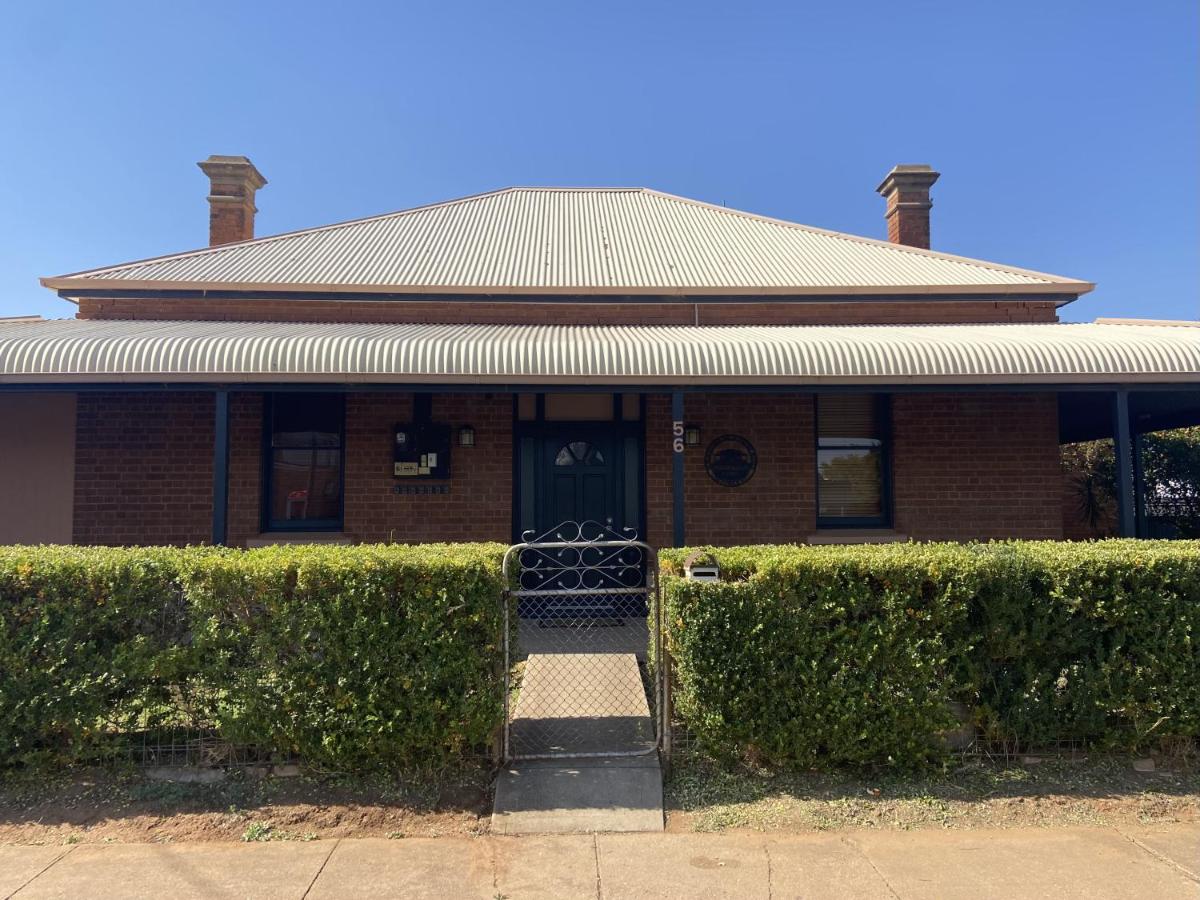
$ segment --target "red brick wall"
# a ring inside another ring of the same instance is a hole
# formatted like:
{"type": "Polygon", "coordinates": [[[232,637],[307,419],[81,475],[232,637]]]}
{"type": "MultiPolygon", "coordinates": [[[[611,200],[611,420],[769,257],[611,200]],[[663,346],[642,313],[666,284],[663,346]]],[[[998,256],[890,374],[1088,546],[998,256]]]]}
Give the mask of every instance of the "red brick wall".
{"type": "Polygon", "coordinates": [[[699,306],[699,324],[708,325],[751,324],[760,325],[794,324],[799,325],[918,324],[965,324],[1019,322],[1055,322],[1058,318],[1055,303],[1043,301],[948,301],[929,302],[894,301],[890,302],[852,301],[837,303],[805,302],[787,304],[779,303],[712,304],[699,306]]]}
{"type": "Polygon", "coordinates": [[[731,324],[882,324],[967,323],[1058,320],[1054,303],[1046,301],[896,301],[693,303],[600,301],[593,303],[532,303],[461,301],[335,301],[268,299],[217,299],[195,300],[143,299],[82,299],[79,305],[78,318],[95,319],[255,320],[315,322],[340,322],[550,324],[726,325],[731,324]]]}
{"type": "MultiPolygon", "coordinates": [[[[718,545],[803,542],[815,529],[814,399],[808,394],[685,394],[684,420],[701,427],[701,446],[685,449],[685,525],[687,542],[692,545],[709,544],[718,545]],[[756,448],[758,463],[754,476],[742,486],[731,488],[715,483],[705,471],[704,454],[709,442],[727,433],[740,434],[756,448]]],[[[647,398],[647,542],[660,547],[672,545],[671,417],[669,396],[655,395],[647,398]]]]}
{"type": "Polygon", "coordinates": [[[394,494],[393,459],[393,428],[396,423],[412,420],[411,394],[365,393],[347,395],[345,451],[345,531],[358,540],[414,543],[436,541],[508,541],[512,532],[512,398],[505,394],[437,395],[433,398],[432,420],[452,426],[451,480],[416,484],[447,484],[448,494],[394,494]],[[476,445],[472,448],[457,447],[457,428],[468,423],[476,431],[476,445]]]}
{"type": "MultiPolygon", "coordinates": [[[[963,539],[1001,537],[1058,538],[1063,534],[1062,472],[1059,459],[1056,404],[1051,394],[908,394],[893,397],[893,479],[896,531],[917,539],[963,539]]],[[[81,394],[78,405],[74,536],[79,544],[206,543],[211,532],[212,395],[203,393],[81,394]]],[[[512,405],[508,394],[437,395],[433,403],[433,421],[476,428],[475,448],[454,447],[448,494],[396,495],[392,473],[392,426],[411,417],[411,394],[363,393],[347,395],[345,532],[361,541],[509,540],[512,526],[512,405]]],[[[702,446],[685,451],[687,539],[692,545],[804,541],[815,529],[815,461],[811,394],[687,394],[684,420],[702,427],[702,446]],[[731,489],[714,483],[703,469],[704,446],[726,432],[744,435],[758,450],[758,470],[747,484],[731,489]]],[[[237,545],[259,532],[263,402],[260,394],[231,395],[229,539],[237,545]]],[[[670,403],[666,394],[646,398],[647,540],[668,547],[672,539],[670,403]]]]}
{"type": "Polygon", "coordinates": [[[264,400],[261,393],[232,393],[230,397],[230,444],[227,537],[229,544],[243,546],[247,539],[258,534],[261,529],[261,504],[264,400]]]}
{"type": "MultiPolygon", "coordinates": [[[[170,544],[207,543],[211,537],[213,398],[207,393],[83,394],[78,407],[74,539],[83,544],[170,544]]],[[[433,420],[457,427],[468,423],[476,430],[476,447],[452,449],[452,476],[447,494],[397,495],[392,470],[392,429],[396,423],[412,419],[411,395],[396,393],[347,394],[345,477],[345,531],[357,540],[403,542],[508,540],[511,534],[512,448],[512,403],[510,395],[438,395],[433,402],[433,420]]],[[[228,542],[239,545],[260,532],[261,516],[263,413],[262,394],[232,394],[228,542]]]]}
{"type": "Polygon", "coordinates": [[[903,394],[893,396],[893,465],[895,521],[896,530],[918,540],[1010,538],[1062,538],[1062,476],[1058,440],[1057,404],[1054,394],[963,394],[903,394]]]}
{"type": "MultiPolygon", "coordinates": [[[[902,394],[893,396],[892,466],[895,531],[918,540],[963,540],[1011,537],[1056,539],[1062,537],[1062,481],[1058,444],[1057,406],[1053,395],[966,394],[902,394]]],[[[685,450],[686,538],[690,545],[805,541],[815,530],[814,404],[812,395],[689,394],[685,396],[685,421],[702,427],[702,446],[685,450]],[[711,480],[703,467],[704,446],[727,431],[745,436],[758,450],[758,469],[753,479],[740,488],[724,488],[711,480]]],[[[647,401],[647,530],[651,544],[669,546],[672,539],[670,420],[669,398],[658,394],[647,401]]]]}
{"type": "Polygon", "coordinates": [[[179,544],[207,542],[211,536],[213,397],[209,393],[80,393],[77,406],[74,541],[80,544],[179,544]]]}

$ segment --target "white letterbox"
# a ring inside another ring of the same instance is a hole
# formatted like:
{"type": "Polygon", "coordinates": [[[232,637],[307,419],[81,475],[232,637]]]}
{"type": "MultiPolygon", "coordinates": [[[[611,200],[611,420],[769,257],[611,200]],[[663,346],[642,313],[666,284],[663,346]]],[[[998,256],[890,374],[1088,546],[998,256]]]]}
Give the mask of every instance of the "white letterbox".
{"type": "Polygon", "coordinates": [[[685,576],[688,580],[708,582],[716,582],[720,580],[720,569],[715,559],[708,553],[697,551],[689,556],[684,562],[684,568],[685,576]]]}

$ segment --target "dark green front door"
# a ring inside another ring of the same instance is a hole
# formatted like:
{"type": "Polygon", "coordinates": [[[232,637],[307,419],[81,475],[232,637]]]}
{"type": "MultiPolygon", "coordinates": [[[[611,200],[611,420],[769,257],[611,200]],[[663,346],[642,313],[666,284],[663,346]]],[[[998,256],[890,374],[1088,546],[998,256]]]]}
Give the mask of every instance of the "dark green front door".
{"type": "MultiPolygon", "coordinates": [[[[645,615],[644,597],[620,593],[575,595],[572,590],[619,586],[634,587],[643,583],[642,550],[630,550],[628,560],[610,547],[593,547],[586,542],[619,540],[640,534],[641,439],[631,428],[593,423],[549,423],[518,439],[521,501],[519,508],[524,539],[539,542],[567,541],[579,545],[572,548],[529,552],[546,567],[552,578],[538,587],[544,592],[535,599],[524,598],[517,608],[523,618],[556,619],[583,615],[618,620],[645,615]],[[566,590],[560,595],[549,589],[552,585],[566,590]]],[[[532,566],[522,577],[532,579],[527,588],[537,581],[539,566],[532,566]]]]}
{"type": "Polygon", "coordinates": [[[542,533],[563,522],[594,522],[611,528],[617,527],[616,456],[612,437],[594,428],[576,427],[548,436],[544,442],[541,462],[543,489],[536,530],[542,533]]]}
{"type": "Polygon", "coordinates": [[[516,541],[539,537],[564,522],[595,522],[620,534],[642,534],[642,442],[639,424],[561,423],[540,424],[521,427],[517,441],[517,485],[514,528],[516,541]]]}

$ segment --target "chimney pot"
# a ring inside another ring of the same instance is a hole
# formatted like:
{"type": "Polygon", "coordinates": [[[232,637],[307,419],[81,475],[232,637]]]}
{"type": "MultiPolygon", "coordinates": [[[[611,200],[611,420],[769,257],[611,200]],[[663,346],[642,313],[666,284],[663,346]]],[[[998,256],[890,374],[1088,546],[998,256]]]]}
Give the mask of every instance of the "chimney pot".
{"type": "Polygon", "coordinates": [[[254,239],[255,203],[255,192],[268,182],[246,156],[211,155],[197,164],[210,179],[209,204],[209,245],[214,246],[254,239]]]}
{"type": "Polygon", "coordinates": [[[876,190],[886,199],[886,216],[888,227],[888,238],[890,242],[926,249],[930,248],[930,188],[938,179],[940,174],[925,164],[895,165],[876,190]]]}

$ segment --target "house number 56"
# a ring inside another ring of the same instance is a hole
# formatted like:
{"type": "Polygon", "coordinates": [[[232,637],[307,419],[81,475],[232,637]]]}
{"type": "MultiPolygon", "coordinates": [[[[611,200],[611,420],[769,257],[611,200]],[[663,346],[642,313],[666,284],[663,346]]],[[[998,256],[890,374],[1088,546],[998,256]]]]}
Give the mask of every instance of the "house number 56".
{"type": "Polygon", "coordinates": [[[684,423],[681,421],[672,421],[672,447],[674,453],[683,453],[685,448],[684,445],[684,423]]]}

